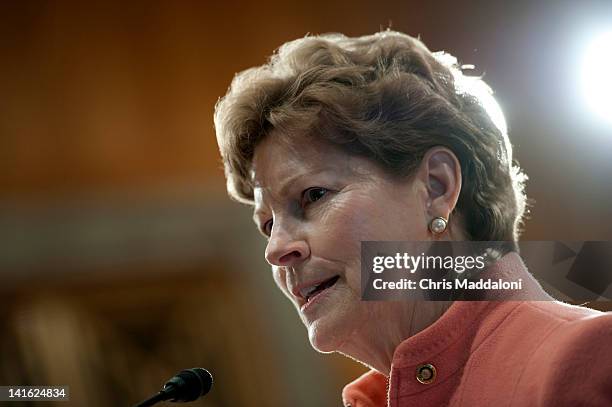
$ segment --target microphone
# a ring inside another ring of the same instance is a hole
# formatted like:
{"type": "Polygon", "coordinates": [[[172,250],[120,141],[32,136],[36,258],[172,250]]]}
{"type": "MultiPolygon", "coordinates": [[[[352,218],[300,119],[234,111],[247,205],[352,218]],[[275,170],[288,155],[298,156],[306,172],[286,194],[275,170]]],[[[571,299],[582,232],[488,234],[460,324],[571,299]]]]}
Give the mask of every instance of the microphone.
{"type": "Polygon", "coordinates": [[[210,391],[213,383],[212,375],[205,369],[201,368],[184,369],[166,382],[160,392],[152,397],[138,404],[133,407],[149,407],[159,402],[168,400],[172,402],[186,402],[193,401],[206,394],[210,391]]]}

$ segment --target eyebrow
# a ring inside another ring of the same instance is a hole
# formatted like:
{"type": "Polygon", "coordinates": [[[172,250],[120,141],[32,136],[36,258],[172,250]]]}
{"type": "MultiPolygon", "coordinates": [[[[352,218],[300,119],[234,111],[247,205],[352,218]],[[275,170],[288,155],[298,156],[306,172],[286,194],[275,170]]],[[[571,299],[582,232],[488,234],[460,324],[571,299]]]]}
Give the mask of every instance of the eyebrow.
{"type": "Polygon", "coordinates": [[[258,226],[259,226],[259,217],[261,216],[262,212],[263,211],[255,211],[253,214],[252,219],[254,223],[258,226]]]}

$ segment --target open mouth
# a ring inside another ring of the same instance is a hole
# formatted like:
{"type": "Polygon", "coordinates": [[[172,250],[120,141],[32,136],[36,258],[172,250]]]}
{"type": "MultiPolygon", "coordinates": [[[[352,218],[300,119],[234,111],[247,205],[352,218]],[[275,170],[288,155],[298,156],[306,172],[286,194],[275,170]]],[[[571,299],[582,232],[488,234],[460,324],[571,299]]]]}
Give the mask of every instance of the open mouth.
{"type": "Polygon", "coordinates": [[[307,303],[311,301],[312,299],[325,290],[333,286],[338,280],[340,276],[335,276],[331,278],[322,282],[315,286],[310,288],[305,294],[304,297],[307,303]]]}

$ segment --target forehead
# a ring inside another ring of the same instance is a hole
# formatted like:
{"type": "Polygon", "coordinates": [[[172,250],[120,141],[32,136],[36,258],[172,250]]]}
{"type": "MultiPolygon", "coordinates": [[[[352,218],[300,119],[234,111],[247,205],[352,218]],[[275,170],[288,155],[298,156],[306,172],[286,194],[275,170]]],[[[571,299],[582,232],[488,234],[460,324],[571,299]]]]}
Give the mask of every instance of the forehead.
{"type": "Polygon", "coordinates": [[[271,134],[263,139],[258,145],[255,150],[253,158],[251,175],[255,185],[259,187],[263,186],[266,179],[272,176],[279,176],[281,177],[290,175],[296,171],[315,168],[323,165],[327,160],[323,157],[329,155],[331,146],[325,144],[315,138],[311,138],[307,139],[302,137],[290,140],[271,134]]]}
{"type": "Polygon", "coordinates": [[[283,190],[285,186],[290,184],[303,176],[326,172],[337,172],[345,173],[351,170],[352,157],[339,148],[314,137],[301,136],[290,140],[273,133],[263,139],[254,151],[251,175],[254,186],[254,196],[256,205],[261,202],[264,198],[274,196],[283,190]]]}

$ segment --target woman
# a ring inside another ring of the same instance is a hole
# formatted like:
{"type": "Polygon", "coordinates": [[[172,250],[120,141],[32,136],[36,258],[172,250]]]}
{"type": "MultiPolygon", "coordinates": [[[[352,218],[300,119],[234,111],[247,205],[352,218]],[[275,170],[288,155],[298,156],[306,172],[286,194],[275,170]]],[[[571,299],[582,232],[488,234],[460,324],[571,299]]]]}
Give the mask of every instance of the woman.
{"type": "MultiPolygon", "coordinates": [[[[268,240],[264,258],[271,264],[275,282],[296,308],[307,329],[311,345],[320,352],[340,352],[370,367],[371,371],[344,388],[343,401],[345,406],[541,406],[612,405],[612,356],[608,344],[612,336],[612,315],[550,301],[401,301],[362,301],[360,294],[360,253],[362,241],[457,241],[466,240],[517,241],[525,206],[524,175],[512,161],[512,153],[503,118],[486,85],[480,79],[464,76],[451,55],[431,52],[418,40],[398,32],[387,31],[354,39],[337,34],[303,38],[283,45],[267,64],[238,74],[224,98],[216,105],[215,124],[231,197],[254,206],[254,221],[268,240]]],[[[491,267],[491,272],[524,277],[528,292],[545,295],[529,274],[519,256],[512,251],[491,267]]]]}

